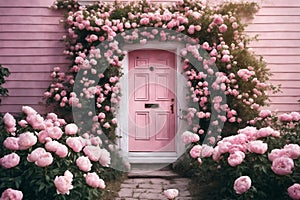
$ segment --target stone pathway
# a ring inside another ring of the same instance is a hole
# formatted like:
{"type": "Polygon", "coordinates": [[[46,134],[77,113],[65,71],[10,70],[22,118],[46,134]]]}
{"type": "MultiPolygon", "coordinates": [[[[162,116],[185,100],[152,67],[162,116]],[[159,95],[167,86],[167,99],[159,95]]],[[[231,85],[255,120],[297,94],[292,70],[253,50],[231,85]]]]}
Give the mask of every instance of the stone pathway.
{"type": "Polygon", "coordinates": [[[173,188],[179,190],[179,195],[175,200],[190,200],[198,198],[192,198],[188,190],[190,179],[181,177],[177,174],[169,170],[158,170],[160,171],[147,172],[129,173],[128,179],[124,181],[121,185],[121,189],[118,194],[118,197],[114,200],[167,200],[163,193],[164,190],[173,188]]]}

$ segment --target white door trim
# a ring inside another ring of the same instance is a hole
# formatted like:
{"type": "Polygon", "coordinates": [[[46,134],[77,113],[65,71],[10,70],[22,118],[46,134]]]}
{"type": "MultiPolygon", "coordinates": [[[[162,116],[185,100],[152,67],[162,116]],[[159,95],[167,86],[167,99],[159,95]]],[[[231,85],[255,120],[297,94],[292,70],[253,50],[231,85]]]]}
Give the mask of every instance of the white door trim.
{"type": "Polygon", "coordinates": [[[184,121],[180,119],[181,111],[187,107],[186,105],[185,98],[186,92],[185,88],[186,78],[182,74],[182,64],[180,55],[180,51],[183,47],[181,43],[173,42],[168,42],[150,41],[144,45],[127,45],[122,49],[128,52],[135,50],[151,49],[166,50],[175,53],[175,66],[177,74],[175,75],[175,79],[176,88],[175,88],[177,99],[176,103],[177,113],[175,124],[176,124],[177,128],[175,132],[175,138],[176,152],[128,152],[128,117],[129,113],[128,110],[129,106],[128,89],[128,68],[129,58],[127,54],[122,61],[122,72],[124,75],[120,79],[122,97],[121,98],[120,105],[117,118],[118,120],[118,126],[116,134],[122,137],[117,142],[120,151],[123,158],[128,158],[129,163],[172,163],[181,155],[184,150],[184,145],[181,141],[180,136],[186,127],[184,121]],[[183,85],[177,83],[185,83],[183,85]]]}

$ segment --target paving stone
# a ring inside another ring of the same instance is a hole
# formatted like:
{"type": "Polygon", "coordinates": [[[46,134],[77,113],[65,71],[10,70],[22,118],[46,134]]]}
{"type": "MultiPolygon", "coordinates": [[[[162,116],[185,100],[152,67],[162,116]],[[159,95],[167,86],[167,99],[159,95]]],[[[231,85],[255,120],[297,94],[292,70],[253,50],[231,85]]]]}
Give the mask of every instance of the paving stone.
{"type": "Polygon", "coordinates": [[[176,174],[170,171],[159,171],[157,172],[152,172],[152,175],[147,174],[147,177],[143,176],[129,176],[129,179],[125,180],[121,185],[121,189],[118,194],[118,197],[114,200],[164,200],[168,199],[164,196],[163,191],[167,189],[174,188],[179,190],[179,197],[176,198],[176,200],[186,200],[199,199],[191,197],[189,191],[188,191],[190,179],[180,177],[176,174]],[[162,176],[163,173],[166,176],[162,176]]]}

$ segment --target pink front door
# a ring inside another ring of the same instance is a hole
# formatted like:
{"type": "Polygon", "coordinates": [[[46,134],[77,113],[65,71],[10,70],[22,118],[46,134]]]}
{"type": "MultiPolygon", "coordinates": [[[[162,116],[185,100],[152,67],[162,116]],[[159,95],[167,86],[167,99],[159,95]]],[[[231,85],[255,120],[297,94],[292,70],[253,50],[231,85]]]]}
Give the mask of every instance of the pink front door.
{"type": "Polygon", "coordinates": [[[129,135],[129,151],[132,152],[167,151],[175,151],[175,139],[174,141],[176,127],[175,126],[176,107],[175,88],[175,57],[174,53],[162,50],[136,50],[129,53],[129,135]]]}

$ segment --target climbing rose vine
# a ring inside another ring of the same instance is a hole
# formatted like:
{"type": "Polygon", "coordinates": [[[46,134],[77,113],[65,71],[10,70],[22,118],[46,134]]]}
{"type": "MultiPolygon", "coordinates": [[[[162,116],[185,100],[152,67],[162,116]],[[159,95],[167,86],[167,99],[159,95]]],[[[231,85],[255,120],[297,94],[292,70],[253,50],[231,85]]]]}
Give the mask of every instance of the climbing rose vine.
{"type": "MultiPolygon", "coordinates": [[[[45,95],[49,104],[53,104],[61,114],[69,113],[73,110],[73,115],[79,123],[80,132],[107,136],[109,140],[115,141],[115,130],[118,123],[116,117],[118,105],[121,98],[121,86],[118,79],[123,75],[122,66],[122,61],[127,52],[123,49],[123,45],[134,44],[144,45],[152,41],[167,42],[178,42],[184,45],[180,52],[182,60],[182,71],[186,77],[186,86],[188,90],[186,98],[189,102],[189,107],[183,111],[183,117],[188,123],[194,138],[199,138],[199,142],[203,142],[206,135],[210,137],[206,142],[211,145],[215,144],[220,134],[234,134],[239,127],[245,127],[247,120],[252,118],[267,99],[265,91],[271,87],[266,82],[269,74],[264,62],[256,57],[249,49],[248,45],[250,38],[244,34],[244,26],[241,13],[247,13],[250,17],[258,10],[255,3],[242,3],[238,4],[226,3],[215,7],[211,7],[199,1],[180,1],[170,4],[154,4],[148,1],[108,4],[99,2],[83,7],[73,0],[63,1],[58,0],[52,8],[57,9],[63,9],[68,12],[64,22],[68,32],[65,38],[66,49],[64,53],[70,57],[73,61],[65,74],[59,67],[55,67],[52,73],[53,81],[45,95]]],[[[192,143],[198,143],[195,139],[192,143]]]]}

